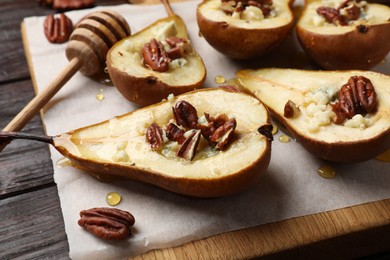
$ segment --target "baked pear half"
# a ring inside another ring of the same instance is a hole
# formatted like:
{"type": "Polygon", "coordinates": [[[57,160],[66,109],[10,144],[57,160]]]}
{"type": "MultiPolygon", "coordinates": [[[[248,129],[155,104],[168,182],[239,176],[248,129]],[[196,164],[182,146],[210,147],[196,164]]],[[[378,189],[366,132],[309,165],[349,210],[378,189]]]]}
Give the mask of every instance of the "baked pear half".
{"type": "Polygon", "coordinates": [[[271,69],[245,70],[237,72],[237,76],[243,85],[263,102],[280,122],[284,124],[294,138],[306,149],[315,156],[328,160],[338,162],[358,162],[373,158],[390,148],[390,87],[390,77],[376,72],[360,71],[313,71],[286,69],[271,69]]]}
{"type": "Polygon", "coordinates": [[[240,92],[233,92],[218,88],[205,88],[174,97],[172,96],[167,100],[100,123],[79,129],[54,137],[54,145],[59,152],[71,160],[76,167],[83,169],[103,178],[109,176],[118,176],[151,184],[176,193],[197,197],[219,197],[239,192],[254,183],[266,170],[270,161],[271,151],[272,127],[269,123],[269,114],[265,106],[254,97],[240,92]]]}
{"type": "Polygon", "coordinates": [[[205,38],[208,43],[218,51],[232,58],[239,59],[252,59],[260,57],[276,48],[287,36],[293,25],[294,18],[290,6],[293,2],[289,0],[262,0],[246,1],[234,0],[230,1],[222,0],[205,0],[197,6],[197,20],[201,35],[205,38]]]}
{"type": "Polygon", "coordinates": [[[128,100],[142,106],[149,105],[158,102],[167,97],[171,93],[175,95],[181,94],[202,87],[206,76],[206,69],[202,59],[192,47],[188,36],[186,27],[183,21],[179,16],[174,15],[157,21],[146,28],[133,35],[123,39],[112,47],[107,55],[107,64],[108,72],[112,81],[122,95],[128,100]]]}
{"type": "Polygon", "coordinates": [[[382,61],[390,51],[390,6],[371,3],[365,1],[349,0],[344,1],[334,0],[325,1],[319,0],[307,0],[303,13],[296,25],[296,29],[299,41],[308,56],[324,69],[335,70],[349,70],[353,69],[368,70],[382,61]]]}

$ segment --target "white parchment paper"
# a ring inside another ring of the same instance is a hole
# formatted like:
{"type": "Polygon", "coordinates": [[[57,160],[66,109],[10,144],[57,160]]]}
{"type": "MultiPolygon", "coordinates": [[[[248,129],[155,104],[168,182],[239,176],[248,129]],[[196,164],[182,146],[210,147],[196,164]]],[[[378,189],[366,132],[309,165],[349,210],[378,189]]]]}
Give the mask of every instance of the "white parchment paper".
{"type": "MultiPolygon", "coordinates": [[[[354,164],[330,164],[337,170],[337,176],[333,179],[325,179],[316,174],[316,170],[326,162],[313,157],[295,142],[283,143],[278,142],[279,131],[273,143],[271,163],[266,173],[254,187],[242,193],[229,197],[205,200],[189,198],[171,193],[149,185],[128,181],[117,183],[103,183],[72,167],[58,167],[57,163],[62,157],[55,149],[51,148],[51,154],[54,167],[54,175],[58,188],[70,250],[70,256],[74,259],[97,259],[122,258],[139,254],[155,248],[172,246],[224,232],[315,213],[336,209],[367,202],[390,198],[390,177],[389,164],[375,160],[354,164]],[[137,218],[132,235],[127,241],[112,243],[100,240],[86,232],[77,224],[80,210],[96,207],[107,206],[104,196],[112,190],[122,195],[123,200],[117,207],[131,212],[137,218]]],[[[48,135],[60,134],[80,127],[99,122],[136,109],[136,106],[124,99],[114,87],[102,85],[77,73],[60,91],[44,109],[44,121],[48,135]],[[105,98],[99,102],[96,97],[101,91],[105,98]]],[[[206,86],[215,86],[214,78],[218,75],[222,75],[226,78],[232,78],[237,70],[247,68],[273,67],[314,68],[299,46],[293,33],[277,51],[257,62],[239,62],[228,59],[211,48],[203,38],[199,37],[195,14],[198,1],[172,4],[174,11],[185,20],[192,43],[204,60],[208,72],[206,86]]],[[[55,45],[48,43],[43,33],[43,17],[29,17],[24,20],[27,31],[27,38],[32,60],[33,72],[40,92],[68,62],[64,52],[66,45],[55,45]]],[[[160,18],[167,17],[166,12],[162,5],[144,6],[121,5],[110,8],[122,14],[129,23],[133,34],[160,18]]],[[[67,13],[74,23],[93,10],[81,10],[67,13]]],[[[387,74],[390,70],[390,63],[384,62],[373,69],[387,74]]]]}

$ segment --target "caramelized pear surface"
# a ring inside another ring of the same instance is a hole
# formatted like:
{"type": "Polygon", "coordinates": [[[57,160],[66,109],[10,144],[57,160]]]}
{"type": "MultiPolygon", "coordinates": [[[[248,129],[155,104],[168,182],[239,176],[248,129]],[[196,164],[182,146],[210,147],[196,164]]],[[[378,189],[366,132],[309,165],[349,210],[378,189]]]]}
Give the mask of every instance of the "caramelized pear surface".
{"type": "MultiPolygon", "coordinates": [[[[319,65],[324,69],[337,70],[349,70],[353,69],[366,70],[372,68],[383,60],[390,51],[390,7],[384,5],[369,3],[362,7],[360,13],[359,18],[355,20],[350,20],[346,19],[346,24],[342,25],[329,22],[322,16],[317,13],[317,9],[323,6],[324,1],[318,0],[307,0],[302,16],[298,19],[296,29],[299,41],[307,54],[319,65]]],[[[329,1],[332,7],[337,10],[339,1],[329,1]]],[[[345,12],[341,10],[338,13],[342,14],[345,12]]],[[[360,3],[366,2],[362,1],[360,3]]]]}
{"type": "Polygon", "coordinates": [[[113,46],[107,55],[107,66],[110,77],[121,94],[130,101],[142,106],[148,105],[159,102],[170,94],[178,95],[202,87],[206,76],[206,69],[202,59],[190,44],[185,24],[179,16],[171,16],[157,21],[141,31],[131,36],[124,39],[113,46]],[[169,63],[169,68],[165,71],[156,71],[147,66],[142,51],[143,47],[153,39],[164,43],[168,37],[177,37],[187,41],[186,48],[181,58],[173,60],[169,63]]]}
{"type": "Polygon", "coordinates": [[[242,190],[254,183],[267,168],[270,160],[271,141],[258,131],[259,127],[269,124],[268,112],[264,105],[255,98],[244,93],[232,92],[218,88],[209,88],[187,93],[151,106],[143,108],[98,124],[86,127],[58,136],[54,140],[56,148],[65,156],[71,159],[74,164],[83,169],[94,172],[103,177],[112,175],[119,176],[152,184],[177,193],[198,197],[216,197],[231,194],[242,190]],[[232,141],[223,151],[200,143],[193,160],[185,160],[171,155],[171,147],[166,146],[161,150],[156,150],[152,148],[146,137],[146,131],[154,123],[162,127],[174,121],[172,109],[178,101],[186,101],[193,105],[196,109],[200,118],[205,112],[214,117],[223,114],[230,118],[234,118],[237,124],[232,141]]]}
{"type": "Polygon", "coordinates": [[[291,1],[281,0],[272,0],[273,8],[270,14],[266,16],[262,13],[256,14],[262,10],[251,7],[251,11],[247,11],[247,15],[241,14],[240,19],[234,15],[225,12],[221,7],[222,1],[218,0],[205,0],[197,7],[197,20],[201,35],[205,38],[210,45],[220,52],[234,59],[253,59],[264,55],[275,49],[287,36],[293,25],[293,15],[290,7],[291,1]]]}
{"type": "Polygon", "coordinates": [[[277,119],[284,124],[298,142],[313,155],[328,160],[339,162],[356,162],[371,159],[390,148],[390,87],[390,77],[379,73],[363,71],[311,71],[287,69],[260,69],[258,70],[240,70],[237,75],[243,86],[259,98],[270,110],[277,119]],[[374,112],[363,115],[358,114],[338,124],[334,122],[336,116],[332,109],[332,104],[337,103],[337,97],[341,88],[352,76],[362,76],[370,80],[375,88],[377,105],[374,112]],[[286,104],[290,101],[294,103],[299,112],[288,118],[285,113],[286,104]]]}

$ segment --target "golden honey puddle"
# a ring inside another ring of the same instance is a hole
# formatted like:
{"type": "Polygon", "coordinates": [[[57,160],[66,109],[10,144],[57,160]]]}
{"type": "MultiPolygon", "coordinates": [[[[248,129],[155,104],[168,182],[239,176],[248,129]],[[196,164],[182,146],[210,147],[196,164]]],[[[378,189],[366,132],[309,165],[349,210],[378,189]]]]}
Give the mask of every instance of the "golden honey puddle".
{"type": "Polygon", "coordinates": [[[278,128],[276,124],[272,123],[271,123],[273,128],[272,129],[272,133],[271,131],[272,135],[274,135],[278,132],[278,128]]]}
{"type": "Polygon", "coordinates": [[[99,101],[102,101],[104,98],[103,89],[101,89],[103,88],[99,89],[99,93],[96,95],[96,99],[99,101]]]}
{"type": "Polygon", "coordinates": [[[331,179],[335,177],[336,176],[336,172],[334,168],[328,165],[322,165],[317,171],[318,175],[324,178],[331,179]]]}
{"type": "Polygon", "coordinates": [[[222,84],[226,82],[225,76],[224,78],[222,75],[217,75],[215,78],[215,82],[218,84],[222,84]]]}
{"type": "Polygon", "coordinates": [[[283,143],[287,143],[290,142],[290,137],[286,135],[283,135],[279,136],[278,140],[283,143]]]}
{"type": "Polygon", "coordinates": [[[115,206],[119,204],[120,203],[122,198],[121,195],[115,192],[109,192],[106,196],[106,200],[107,204],[111,206],[115,206]]]}
{"type": "Polygon", "coordinates": [[[376,157],[377,160],[385,162],[390,162],[390,149],[389,149],[380,155],[376,157]]]}

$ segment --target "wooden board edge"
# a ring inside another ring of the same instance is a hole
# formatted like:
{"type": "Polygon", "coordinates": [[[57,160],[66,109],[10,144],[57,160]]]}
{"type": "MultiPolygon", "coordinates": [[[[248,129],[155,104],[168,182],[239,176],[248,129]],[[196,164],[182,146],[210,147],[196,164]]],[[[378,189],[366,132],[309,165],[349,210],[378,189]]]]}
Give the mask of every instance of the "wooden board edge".
{"type": "Polygon", "coordinates": [[[261,257],[305,257],[325,259],[334,258],[342,259],[373,254],[383,251],[390,250],[390,245],[385,238],[390,237],[390,199],[386,199],[334,210],[298,217],[244,229],[220,234],[203,239],[187,243],[177,247],[153,250],[133,259],[159,259],[168,257],[172,259],[181,259],[186,256],[201,257],[209,259],[227,259],[231,258],[242,259],[261,257]]]}
{"type": "MultiPolygon", "coordinates": [[[[32,56],[30,51],[29,42],[27,34],[27,30],[24,21],[22,21],[20,26],[21,30],[21,35],[24,52],[27,62],[28,68],[30,75],[35,95],[38,93],[38,87],[34,69],[33,65],[32,56]]],[[[44,133],[47,134],[45,120],[44,121],[44,116],[43,109],[41,109],[40,112],[40,116],[42,120],[43,130],[44,128],[44,133]]]]}

